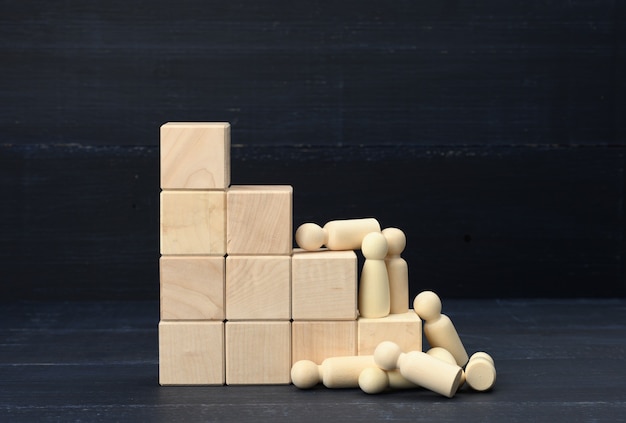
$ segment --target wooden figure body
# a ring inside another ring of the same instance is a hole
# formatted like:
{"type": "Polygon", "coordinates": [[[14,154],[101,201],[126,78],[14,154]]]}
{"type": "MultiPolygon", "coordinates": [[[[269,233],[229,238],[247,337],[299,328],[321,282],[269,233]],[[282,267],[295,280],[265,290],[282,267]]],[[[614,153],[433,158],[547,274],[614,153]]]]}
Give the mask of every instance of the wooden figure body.
{"type": "Polygon", "coordinates": [[[466,381],[471,388],[477,391],[486,391],[492,388],[496,380],[496,371],[493,359],[490,355],[484,352],[477,352],[471,356],[465,369],[466,381]]]}
{"type": "Polygon", "coordinates": [[[457,364],[455,359],[453,355],[448,351],[445,349],[441,347],[432,347],[427,351],[425,352],[429,355],[433,357],[449,363],[452,364],[457,364]]]}
{"type": "MultiPolygon", "coordinates": [[[[433,357],[446,362],[450,364],[457,365],[456,360],[452,354],[444,348],[440,347],[434,347],[430,349],[425,353],[433,357]]],[[[464,371],[462,371],[461,380],[458,387],[462,387],[465,383],[466,380],[464,371]]]]}
{"type": "Polygon", "coordinates": [[[407,263],[400,255],[405,248],[406,244],[406,236],[400,229],[394,228],[386,228],[381,232],[387,241],[388,247],[388,251],[385,260],[389,280],[390,300],[390,314],[400,314],[408,312],[409,298],[409,290],[408,267],[407,263]]]}
{"type": "Polygon", "coordinates": [[[293,384],[300,389],[308,389],[313,387],[321,382],[328,388],[355,388],[359,386],[358,381],[360,373],[366,368],[375,366],[374,358],[371,354],[366,356],[353,356],[331,357],[326,359],[319,365],[312,361],[308,360],[301,360],[293,364],[291,371],[291,379],[293,384]]]}
{"type": "Polygon", "coordinates": [[[405,378],[398,369],[392,370],[384,370],[377,367],[367,367],[360,374],[358,380],[359,387],[366,393],[371,394],[375,394],[380,393],[388,389],[394,390],[405,389],[411,389],[418,388],[419,386],[405,378]]]}
{"type": "Polygon", "coordinates": [[[453,365],[422,352],[418,351],[414,351],[407,353],[403,353],[398,345],[392,342],[386,341],[380,344],[376,349],[374,355],[374,360],[379,367],[384,370],[391,370],[398,368],[402,376],[412,382],[418,385],[452,399],[459,387],[462,375],[462,369],[457,365],[453,365]]]}
{"type": "Polygon", "coordinates": [[[445,314],[441,314],[441,300],[433,291],[423,291],[415,297],[413,305],[415,311],[424,322],[423,332],[431,347],[442,347],[451,353],[459,366],[464,367],[468,360],[468,355],[451,320],[445,314]]]}
{"type": "Polygon", "coordinates": [[[361,274],[358,296],[358,304],[360,315],[366,318],[379,318],[387,316],[390,310],[390,300],[389,281],[386,266],[384,260],[387,253],[387,242],[384,236],[379,232],[373,232],[365,236],[361,247],[365,260],[361,274]]]}
{"type": "Polygon", "coordinates": [[[328,222],[322,227],[314,223],[306,223],[301,225],[297,230],[295,236],[296,242],[298,246],[306,250],[316,250],[324,245],[330,250],[356,250],[360,248],[364,237],[371,232],[381,232],[380,225],[376,219],[372,218],[337,220],[328,222]]]}

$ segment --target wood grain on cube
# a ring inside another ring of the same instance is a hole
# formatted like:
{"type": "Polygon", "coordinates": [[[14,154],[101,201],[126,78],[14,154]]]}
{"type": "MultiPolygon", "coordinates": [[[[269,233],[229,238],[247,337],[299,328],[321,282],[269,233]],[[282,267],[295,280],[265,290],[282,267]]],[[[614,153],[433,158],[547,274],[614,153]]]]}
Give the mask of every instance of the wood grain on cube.
{"type": "Polygon", "coordinates": [[[224,348],[224,322],[194,322],[160,321],[159,326],[159,384],[164,385],[220,385],[225,383],[224,348]]]}
{"type": "Polygon", "coordinates": [[[276,319],[289,320],[291,316],[290,289],[291,271],[291,256],[228,256],[226,260],[226,300],[227,304],[226,315],[227,320],[269,320],[276,319]]]}
{"type": "Polygon", "coordinates": [[[161,320],[224,320],[225,316],[224,297],[225,258],[220,256],[161,256],[160,261],[160,302],[161,320]]]}
{"type": "Polygon", "coordinates": [[[230,385],[245,384],[290,384],[291,352],[291,324],[288,320],[281,322],[277,321],[233,322],[228,321],[226,325],[226,383],[230,385]]]}
{"type": "Polygon", "coordinates": [[[364,355],[373,354],[376,347],[383,341],[391,341],[399,345],[403,351],[422,351],[422,321],[413,310],[409,310],[409,312],[401,314],[391,314],[382,318],[367,318],[359,317],[358,322],[358,355],[364,355]]]}
{"type": "Polygon", "coordinates": [[[356,321],[294,321],[292,324],[292,363],[302,360],[310,360],[320,365],[323,360],[330,357],[345,356],[352,356],[357,354],[357,328],[356,321]]]}
{"type": "Polygon", "coordinates": [[[161,126],[160,135],[161,189],[226,189],[230,183],[230,125],[226,123],[197,123],[171,122],[161,126]]]}
{"type": "Polygon", "coordinates": [[[355,251],[332,251],[328,250],[312,252],[296,249],[292,257],[292,319],[297,320],[356,320],[357,314],[357,257],[355,251]]]}
{"type": "Polygon", "coordinates": [[[160,198],[160,246],[161,254],[184,255],[182,254],[193,255],[203,254],[212,255],[225,255],[225,235],[226,209],[225,192],[219,191],[162,191],[160,198]]]}
{"type": "Polygon", "coordinates": [[[227,195],[228,210],[227,221],[227,251],[229,255],[238,254],[249,255],[253,254],[268,255],[287,255],[291,253],[293,240],[292,227],[292,202],[293,190],[292,186],[270,185],[231,186],[227,195]]]}

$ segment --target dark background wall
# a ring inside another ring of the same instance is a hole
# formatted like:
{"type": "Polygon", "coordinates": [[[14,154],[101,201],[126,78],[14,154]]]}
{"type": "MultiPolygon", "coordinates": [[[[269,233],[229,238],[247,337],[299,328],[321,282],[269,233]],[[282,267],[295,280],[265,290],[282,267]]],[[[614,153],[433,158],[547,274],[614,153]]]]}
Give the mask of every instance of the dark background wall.
{"type": "Polygon", "coordinates": [[[233,183],[281,183],[294,185],[294,223],[366,216],[377,216],[383,225],[405,229],[412,294],[427,288],[449,297],[531,297],[624,296],[624,170],[626,134],[626,4],[619,1],[355,1],[328,2],[248,1],[58,1],[0,1],[0,188],[0,267],[3,271],[0,294],[3,299],[83,299],[158,298],[158,126],[167,121],[227,121],[232,123],[233,183]]]}

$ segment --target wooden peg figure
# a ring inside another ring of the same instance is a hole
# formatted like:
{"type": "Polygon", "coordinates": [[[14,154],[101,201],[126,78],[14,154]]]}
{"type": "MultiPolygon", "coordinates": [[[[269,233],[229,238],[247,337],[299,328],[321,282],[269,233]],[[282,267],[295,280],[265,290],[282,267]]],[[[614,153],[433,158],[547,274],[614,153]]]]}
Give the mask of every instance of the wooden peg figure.
{"type": "Polygon", "coordinates": [[[408,312],[409,298],[409,290],[408,267],[407,263],[400,255],[405,248],[406,244],[406,236],[400,229],[394,228],[386,228],[381,232],[387,241],[388,247],[388,251],[385,260],[389,279],[390,299],[390,314],[402,314],[408,312]]]}
{"type": "MultiPolygon", "coordinates": [[[[433,357],[451,364],[457,365],[456,360],[452,354],[448,351],[441,347],[432,347],[425,353],[433,357]]],[[[466,380],[464,371],[462,371],[461,379],[459,385],[460,388],[465,384],[465,380],[466,380]]]]}
{"type": "Polygon", "coordinates": [[[361,316],[367,318],[379,318],[387,316],[390,311],[390,299],[389,280],[384,259],[387,253],[387,241],[381,232],[373,232],[368,234],[364,237],[361,249],[365,259],[361,274],[358,296],[358,307],[361,316]]]}
{"type": "Polygon", "coordinates": [[[298,246],[306,250],[316,250],[320,248],[324,245],[331,250],[356,250],[360,248],[364,237],[371,232],[380,232],[381,230],[379,222],[373,218],[338,220],[328,222],[322,227],[314,223],[306,223],[301,225],[297,230],[295,236],[296,242],[298,246]]]}
{"type": "Polygon", "coordinates": [[[370,394],[377,394],[389,389],[391,390],[410,389],[418,388],[419,386],[405,378],[401,374],[399,370],[384,370],[377,367],[367,367],[360,373],[358,381],[359,386],[363,392],[370,394]]]}
{"type": "Polygon", "coordinates": [[[448,351],[445,349],[441,347],[432,347],[432,348],[425,352],[429,355],[451,364],[455,364],[456,366],[456,360],[452,354],[448,351]]]}
{"type": "Polygon", "coordinates": [[[301,389],[310,389],[321,382],[326,388],[354,388],[358,387],[358,381],[360,373],[366,368],[376,366],[372,355],[366,356],[351,356],[333,357],[327,358],[319,365],[312,361],[308,360],[301,360],[293,364],[291,371],[292,384],[301,389]]]}
{"type": "Polygon", "coordinates": [[[424,322],[423,330],[426,338],[431,347],[442,347],[451,353],[459,366],[464,367],[468,360],[468,355],[451,320],[445,314],[441,314],[441,308],[442,306],[440,298],[432,291],[423,291],[415,297],[413,305],[414,310],[424,322]]]}
{"type": "Polygon", "coordinates": [[[374,353],[374,360],[379,367],[384,370],[388,370],[399,369],[402,376],[408,380],[418,385],[452,399],[458,389],[461,381],[462,373],[462,369],[457,365],[448,363],[420,351],[415,351],[403,353],[398,345],[389,341],[384,341],[377,346],[374,353]]]}
{"type": "Polygon", "coordinates": [[[466,381],[469,386],[474,390],[482,392],[491,389],[495,383],[496,379],[496,371],[494,362],[491,356],[484,352],[477,352],[471,356],[465,369],[466,381]]]}

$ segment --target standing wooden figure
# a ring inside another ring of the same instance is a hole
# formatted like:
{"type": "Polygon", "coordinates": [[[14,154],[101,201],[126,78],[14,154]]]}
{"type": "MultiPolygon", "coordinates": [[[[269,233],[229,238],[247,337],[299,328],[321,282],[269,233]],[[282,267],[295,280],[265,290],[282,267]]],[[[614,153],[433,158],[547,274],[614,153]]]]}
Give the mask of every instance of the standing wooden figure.
{"type": "Polygon", "coordinates": [[[400,229],[394,228],[386,228],[381,232],[387,241],[388,247],[388,251],[385,260],[389,280],[390,298],[390,314],[402,314],[408,312],[409,294],[408,264],[400,255],[405,248],[406,244],[406,236],[400,229]]]}
{"type": "Polygon", "coordinates": [[[358,297],[358,304],[360,315],[367,318],[379,318],[387,316],[390,310],[390,301],[389,280],[384,259],[387,253],[387,242],[384,236],[379,232],[373,232],[368,234],[364,237],[361,249],[365,259],[361,274],[358,297]]]}

